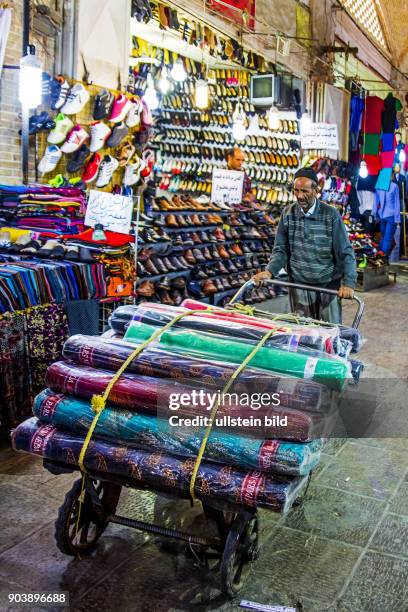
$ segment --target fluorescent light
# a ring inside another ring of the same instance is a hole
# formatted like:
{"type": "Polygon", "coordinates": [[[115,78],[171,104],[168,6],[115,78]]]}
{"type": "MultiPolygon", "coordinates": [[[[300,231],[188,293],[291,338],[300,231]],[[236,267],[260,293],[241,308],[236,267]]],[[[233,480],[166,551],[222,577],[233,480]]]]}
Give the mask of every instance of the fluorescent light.
{"type": "Polygon", "coordinates": [[[197,108],[204,109],[208,108],[209,102],[209,92],[208,83],[205,79],[200,79],[196,81],[195,92],[195,104],[197,108]]]}
{"type": "Polygon", "coordinates": [[[42,102],[42,67],[40,59],[34,53],[23,56],[20,60],[19,89],[19,99],[22,105],[28,109],[36,109],[42,102]]]}

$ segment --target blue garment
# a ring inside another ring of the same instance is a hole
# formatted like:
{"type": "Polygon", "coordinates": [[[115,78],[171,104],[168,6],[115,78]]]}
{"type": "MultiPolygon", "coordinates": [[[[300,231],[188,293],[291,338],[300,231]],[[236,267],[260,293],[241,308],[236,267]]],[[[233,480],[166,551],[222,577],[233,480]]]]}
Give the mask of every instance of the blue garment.
{"type": "Polygon", "coordinates": [[[393,249],[393,241],[395,232],[397,225],[394,220],[393,216],[381,218],[380,225],[381,239],[379,245],[379,249],[385,253],[388,257],[393,249]]]}
{"type": "Polygon", "coordinates": [[[376,197],[373,209],[373,214],[376,218],[381,220],[383,219],[392,218],[395,223],[400,223],[400,206],[399,189],[396,183],[392,182],[388,191],[376,189],[376,197]]]}
{"type": "Polygon", "coordinates": [[[388,191],[390,187],[392,171],[392,168],[382,168],[378,176],[375,186],[376,191],[379,190],[384,191],[388,191]]]}
{"type": "Polygon", "coordinates": [[[364,109],[364,100],[359,96],[352,96],[350,103],[350,132],[359,132],[361,128],[361,122],[362,116],[364,109]]]}
{"type": "Polygon", "coordinates": [[[381,137],[381,148],[382,152],[388,152],[393,150],[394,146],[394,141],[395,137],[393,132],[391,133],[383,133],[381,137]]]}

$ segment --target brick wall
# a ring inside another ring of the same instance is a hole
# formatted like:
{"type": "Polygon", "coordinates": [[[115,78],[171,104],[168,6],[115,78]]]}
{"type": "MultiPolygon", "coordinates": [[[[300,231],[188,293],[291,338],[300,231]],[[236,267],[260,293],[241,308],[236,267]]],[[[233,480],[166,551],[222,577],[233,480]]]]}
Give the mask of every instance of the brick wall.
{"type": "MultiPolygon", "coordinates": [[[[21,109],[18,99],[18,88],[19,70],[3,69],[0,84],[0,183],[13,184],[18,184],[22,182],[21,161],[21,140],[18,133],[21,128],[21,109]]],[[[12,22],[5,53],[4,64],[13,65],[18,65],[22,52],[23,0],[13,0],[13,9],[12,22]]],[[[36,45],[37,52],[42,57],[44,69],[53,73],[55,46],[53,39],[44,40],[33,35],[29,38],[31,43],[36,45]]],[[[34,139],[30,138],[30,179],[34,180],[34,139]]],[[[44,2],[52,6],[52,0],[44,2]]]]}

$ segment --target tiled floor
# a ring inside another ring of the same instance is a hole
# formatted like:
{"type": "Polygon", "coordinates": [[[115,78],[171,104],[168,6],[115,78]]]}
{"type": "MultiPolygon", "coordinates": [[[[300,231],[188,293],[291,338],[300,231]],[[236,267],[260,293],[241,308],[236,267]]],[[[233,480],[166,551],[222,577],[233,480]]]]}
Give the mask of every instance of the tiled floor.
{"type": "MultiPolygon", "coordinates": [[[[396,437],[331,441],[314,476],[305,502],[283,519],[261,510],[261,552],[238,599],[230,601],[219,593],[214,577],[198,565],[194,558],[165,546],[156,538],[120,526],[109,526],[92,556],[81,560],[65,556],[56,548],[54,538],[54,521],[65,494],[73,480],[72,476],[54,476],[44,470],[40,460],[24,455],[14,455],[8,448],[0,452],[0,601],[5,604],[4,595],[17,589],[27,591],[69,591],[72,612],[99,610],[105,612],[212,610],[238,610],[241,598],[265,604],[290,606],[298,610],[349,612],[402,612],[408,610],[408,446],[406,439],[396,437]]],[[[367,307],[362,327],[367,340],[359,357],[367,363],[366,376],[383,379],[405,377],[407,372],[406,343],[408,283],[400,283],[364,295],[367,307]]],[[[191,509],[188,503],[159,499],[148,493],[126,491],[121,500],[119,513],[184,528],[190,525],[199,533],[207,533],[208,526],[203,523],[198,512],[191,509]]],[[[407,418],[403,412],[400,424],[407,418]]]]}

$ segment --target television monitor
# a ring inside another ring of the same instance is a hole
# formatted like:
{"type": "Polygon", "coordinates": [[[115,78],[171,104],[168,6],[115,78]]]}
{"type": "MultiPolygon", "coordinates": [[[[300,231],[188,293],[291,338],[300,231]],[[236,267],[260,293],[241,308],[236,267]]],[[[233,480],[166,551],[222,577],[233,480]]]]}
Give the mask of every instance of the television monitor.
{"type": "Polygon", "coordinates": [[[251,103],[256,106],[272,106],[275,102],[275,75],[271,74],[264,74],[260,75],[254,75],[251,77],[250,92],[251,103]]]}

